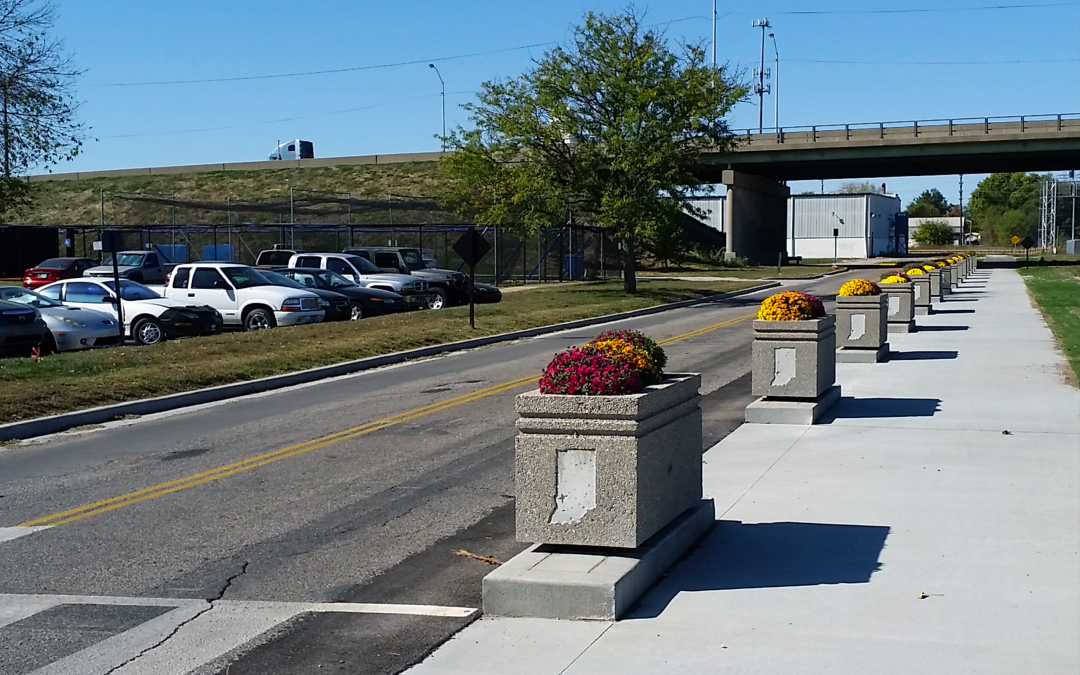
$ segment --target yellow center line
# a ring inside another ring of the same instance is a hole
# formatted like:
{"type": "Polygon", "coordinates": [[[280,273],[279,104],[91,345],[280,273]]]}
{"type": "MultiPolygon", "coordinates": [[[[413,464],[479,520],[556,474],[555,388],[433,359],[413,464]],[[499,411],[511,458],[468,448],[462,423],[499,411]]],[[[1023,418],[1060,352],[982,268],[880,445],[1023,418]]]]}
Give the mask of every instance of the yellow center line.
{"type": "MultiPolygon", "coordinates": [[[[190,488],[323,448],[344,441],[353,439],[403,423],[502,393],[533,383],[539,379],[538,374],[505,382],[399,413],[328,435],[309,440],[191,475],[21,523],[19,527],[47,525],[54,526],[66,524],[190,488]]],[[[659,341],[659,345],[665,345],[694,337],[753,318],[756,314],[749,314],[659,341]]]]}

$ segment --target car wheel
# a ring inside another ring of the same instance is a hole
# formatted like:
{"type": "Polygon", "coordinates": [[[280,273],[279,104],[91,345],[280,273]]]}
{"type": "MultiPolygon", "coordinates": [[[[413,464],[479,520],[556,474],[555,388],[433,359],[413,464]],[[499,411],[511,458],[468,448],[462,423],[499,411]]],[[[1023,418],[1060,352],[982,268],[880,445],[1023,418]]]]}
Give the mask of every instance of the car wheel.
{"type": "Polygon", "coordinates": [[[141,318],[132,326],[132,335],[136,343],[140,345],[151,345],[161,343],[165,338],[164,331],[160,323],[151,318],[141,318]]]}
{"type": "Polygon", "coordinates": [[[274,318],[268,310],[257,308],[249,311],[244,318],[244,328],[248,331],[268,329],[275,327],[275,323],[274,318]]]}
{"type": "Polygon", "coordinates": [[[37,352],[37,356],[41,357],[50,355],[57,352],[57,350],[54,336],[50,333],[46,334],[39,345],[35,348],[37,352]]]}
{"type": "Polygon", "coordinates": [[[350,305],[350,313],[349,320],[356,321],[362,319],[365,315],[364,309],[361,303],[357,302],[350,305]]]}
{"type": "Polygon", "coordinates": [[[436,310],[441,309],[447,306],[447,297],[445,292],[441,289],[430,289],[430,294],[427,305],[427,309],[436,310]]]}

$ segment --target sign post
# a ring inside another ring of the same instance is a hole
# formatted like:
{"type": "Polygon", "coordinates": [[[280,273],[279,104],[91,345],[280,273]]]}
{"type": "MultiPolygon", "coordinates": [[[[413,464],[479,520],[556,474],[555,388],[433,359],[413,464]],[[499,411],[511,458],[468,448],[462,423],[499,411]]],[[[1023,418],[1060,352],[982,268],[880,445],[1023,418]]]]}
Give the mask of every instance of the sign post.
{"type": "MultiPolygon", "coordinates": [[[[833,264],[835,268],[837,262],[838,254],[838,239],[839,231],[838,227],[833,229],[834,245],[834,262],[833,264]]],[[[841,220],[842,225],[844,220],[841,220]]]]}
{"type": "Polygon", "coordinates": [[[121,231],[110,230],[101,232],[101,250],[111,254],[112,260],[114,286],[120,344],[124,342],[124,327],[120,280],[118,268],[118,254],[123,248],[123,235],[121,231]]]}
{"type": "Polygon", "coordinates": [[[1030,236],[1026,236],[1021,242],[1020,240],[1020,245],[1025,249],[1026,259],[1026,263],[1030,263],[1030,250],[1036,243],[1030,236]]]}
{"type": "Polygon", "coordinates": [[[475,266],[491,249],[491,245],[474,227],[470,227],[458,240],[452,248],[470,268],[469,277],[469,305],[470,327],[475,328],[474,288],[475,266]]]}

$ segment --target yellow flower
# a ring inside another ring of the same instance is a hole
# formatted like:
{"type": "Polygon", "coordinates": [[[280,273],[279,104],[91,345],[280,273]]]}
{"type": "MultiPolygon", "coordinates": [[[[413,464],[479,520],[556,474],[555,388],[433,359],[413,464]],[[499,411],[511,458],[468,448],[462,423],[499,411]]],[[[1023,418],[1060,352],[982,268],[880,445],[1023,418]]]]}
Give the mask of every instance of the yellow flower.
{"type": "Polygon", "coordinates": [[[920,268],[914,268],[906,272],[907,276],[918,275],[924,275],[925,271],[920,268]]]}
{"type": "Polygon", "coordinates": [[[776,321],[787,321],[813,319],[813,310],[810,299],[804,294],[797,292],[781,292],[768,297],[760,305],[757,318],[761,320],[776,321]]]}
{"type": "Polygon", "coordinates": [[[838,294],[841,296],[861,296],[880,295],[880,290],[875,284],[868,280],[864,279],[852,279],[841,286],[838,294]]]}
{"type": "Polygon", "coordinates": [[[888,284],[905,283],[909,280],[904,277],[897,275],[892,275],[882,279],[880,283],[884,284],[888,284]]]}

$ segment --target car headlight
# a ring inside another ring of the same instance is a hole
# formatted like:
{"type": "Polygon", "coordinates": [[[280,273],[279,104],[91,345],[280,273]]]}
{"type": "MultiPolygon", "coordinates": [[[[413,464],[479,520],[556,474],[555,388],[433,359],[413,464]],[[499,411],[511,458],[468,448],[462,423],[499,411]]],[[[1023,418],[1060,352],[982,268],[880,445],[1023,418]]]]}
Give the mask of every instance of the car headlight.
{"type": "Polygon", "coordinates": [[[331,307],[331,306],[330,302],[323,298],[320,298],[320,306],[325,309],[327,309],[331,307]]]}
{"type": "Polygon", "coordinates": [[[302,299],[298,297],[286,299],[282,304],[281,311],[301,311],[302,299]]]}
{"type": "Polygon", "coordinates": [[[60,317],[60,321],[66,325],[72,328],[86,328],[86,324],[77,320],[67,317],[60,317]]]}

